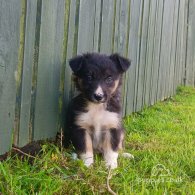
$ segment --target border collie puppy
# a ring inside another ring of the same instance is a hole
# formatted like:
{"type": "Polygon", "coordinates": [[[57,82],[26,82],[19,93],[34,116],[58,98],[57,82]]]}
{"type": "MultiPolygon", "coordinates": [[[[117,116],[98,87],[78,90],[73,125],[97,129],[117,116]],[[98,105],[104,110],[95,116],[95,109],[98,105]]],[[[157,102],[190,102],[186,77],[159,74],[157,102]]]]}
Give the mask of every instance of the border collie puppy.
{"type": "Polygon", "coordinates": [[[117,54],[114,54],[109,56],[96,53],[89,53],[77,56],[71,59],[69,63],[75,77],[74,80],[77,88],[81,93],[72,100],[69,106],[68,119],[68,129],[70,132],[70,139],[78,154],[86,166],[90,166],[94,161],[94,152],[96,151],[102,153],[107,166],[113,169],[117,167],[118,150],[122,148],[122,144],[124,136],[124,131],[122,123],[121,108],[121,94],[122,74],[129,68],[130,64],[129,60],[117,54]]]}

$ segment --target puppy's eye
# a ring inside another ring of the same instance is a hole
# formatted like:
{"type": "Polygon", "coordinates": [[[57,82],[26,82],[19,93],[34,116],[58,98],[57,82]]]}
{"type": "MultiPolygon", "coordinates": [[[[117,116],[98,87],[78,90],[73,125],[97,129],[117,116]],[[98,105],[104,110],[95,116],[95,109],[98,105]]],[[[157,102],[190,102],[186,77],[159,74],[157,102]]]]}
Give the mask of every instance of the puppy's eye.
{"type": "Polygon", "coordinates": [[[92,75],[88,75],[87,78],[88,81],[92,81],[93,78],[92,75]]]}
{"type": "Polygon", "coordinates": [[[106,82],[107,84],[111,84],[113,82],[113,78],[110,76],[106,78],[106,82]]]}

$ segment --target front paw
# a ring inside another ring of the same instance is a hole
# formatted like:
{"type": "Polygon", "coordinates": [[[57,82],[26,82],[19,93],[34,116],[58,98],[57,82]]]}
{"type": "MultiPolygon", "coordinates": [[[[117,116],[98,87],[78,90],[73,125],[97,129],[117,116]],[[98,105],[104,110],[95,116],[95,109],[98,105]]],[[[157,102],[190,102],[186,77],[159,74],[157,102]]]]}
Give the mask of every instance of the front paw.
{"type": "Polygon", "coordinates": [[[80,157],[82,159],[85,166],[88,167],[92,165],[94,161],[93,158],[93,154],[91,153],[83,153],[85,154],[81,154],[80,157]]]}
{"type": "Polygon", "coordinates": [[[118,153],[113,151],[109,151],[105,153],[104,154],[104,158],[106,162],[106,167],[112,169],[113,169],[117,168],[118,164],[117,165],[118,153]]]}
{"type": "Polygon", "coordinates": [[[93,157],[91,157],[87,159],[83,159],[84,164],[87,168],[88,167],[92,165],[94,161],[93,162],[93,157]]]}
{"type": "Polygon", "coordinates": [[[108,169],[111,168],[109,169],[113,169],[117,168],[118,165],[117,160],[111,160],[113,161],[106,162],[106,166],[108,169]]]}

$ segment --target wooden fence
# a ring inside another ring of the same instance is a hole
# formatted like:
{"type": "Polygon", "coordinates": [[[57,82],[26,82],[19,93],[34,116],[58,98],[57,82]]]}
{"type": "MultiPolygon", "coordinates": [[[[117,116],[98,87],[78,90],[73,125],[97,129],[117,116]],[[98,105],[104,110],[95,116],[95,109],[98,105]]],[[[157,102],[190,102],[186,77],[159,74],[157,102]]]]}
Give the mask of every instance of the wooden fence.
{"type": "Polygon", "coordinates": [[[124,115],[140,110],[144,106],[153,104],[157,101],[162,100],[174,94],[178,85],[195,85],[195,0],[189,0],[27,0],[0,0],[0,7],[0,154],[8,151],[12,143],[22,146],[33,140],[37,140],[54,137],[59,130],[64,119],[67,105],[75,90],[71,80],[71,73],[68,63],[68,59],[77,54],[94,51],[108,54],[118,52],[132,60],[132,65],[124,78],[123,101],[124,115]]]}

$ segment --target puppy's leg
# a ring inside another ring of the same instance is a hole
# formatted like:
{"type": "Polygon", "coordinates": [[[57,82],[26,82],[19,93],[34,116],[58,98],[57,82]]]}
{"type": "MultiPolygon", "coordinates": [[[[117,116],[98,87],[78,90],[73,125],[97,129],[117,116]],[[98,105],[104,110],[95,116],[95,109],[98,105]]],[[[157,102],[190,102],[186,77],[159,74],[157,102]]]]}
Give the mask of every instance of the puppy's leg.
{"type": "Polygon", "coordinates": [[[112,128],[114,129],[110,129],[106,134],[104,140],[103,148],[104,152],[104,158],[106,162],[106,166],[111,168],[112,169],[117,168],[118,151],[120,148],[122,144],[122,131],[119,129],[118,129],[112,128]]]}
{"type": "Polygon", "coordinates": [[[74,146],[79,155],[79,157],[83,160],[84,164],[88,167],[94,162],[93,155],[93,150],[91,137],[88,132],[84,129],[79,129],[74,130],[73,139],[72,138],[73,144],[74,146]]]}
{"type": "Polygon", "coordinates": [[[82,160],[83,160],[84,164],[88,167],[92,164],[93,164],[94,161],[93,156],[93,152],[92,141],[91,137],[87,131],[85,133],[85,151],[81,153],[79,154],[81,155],[79,155],[82,160]]]}

